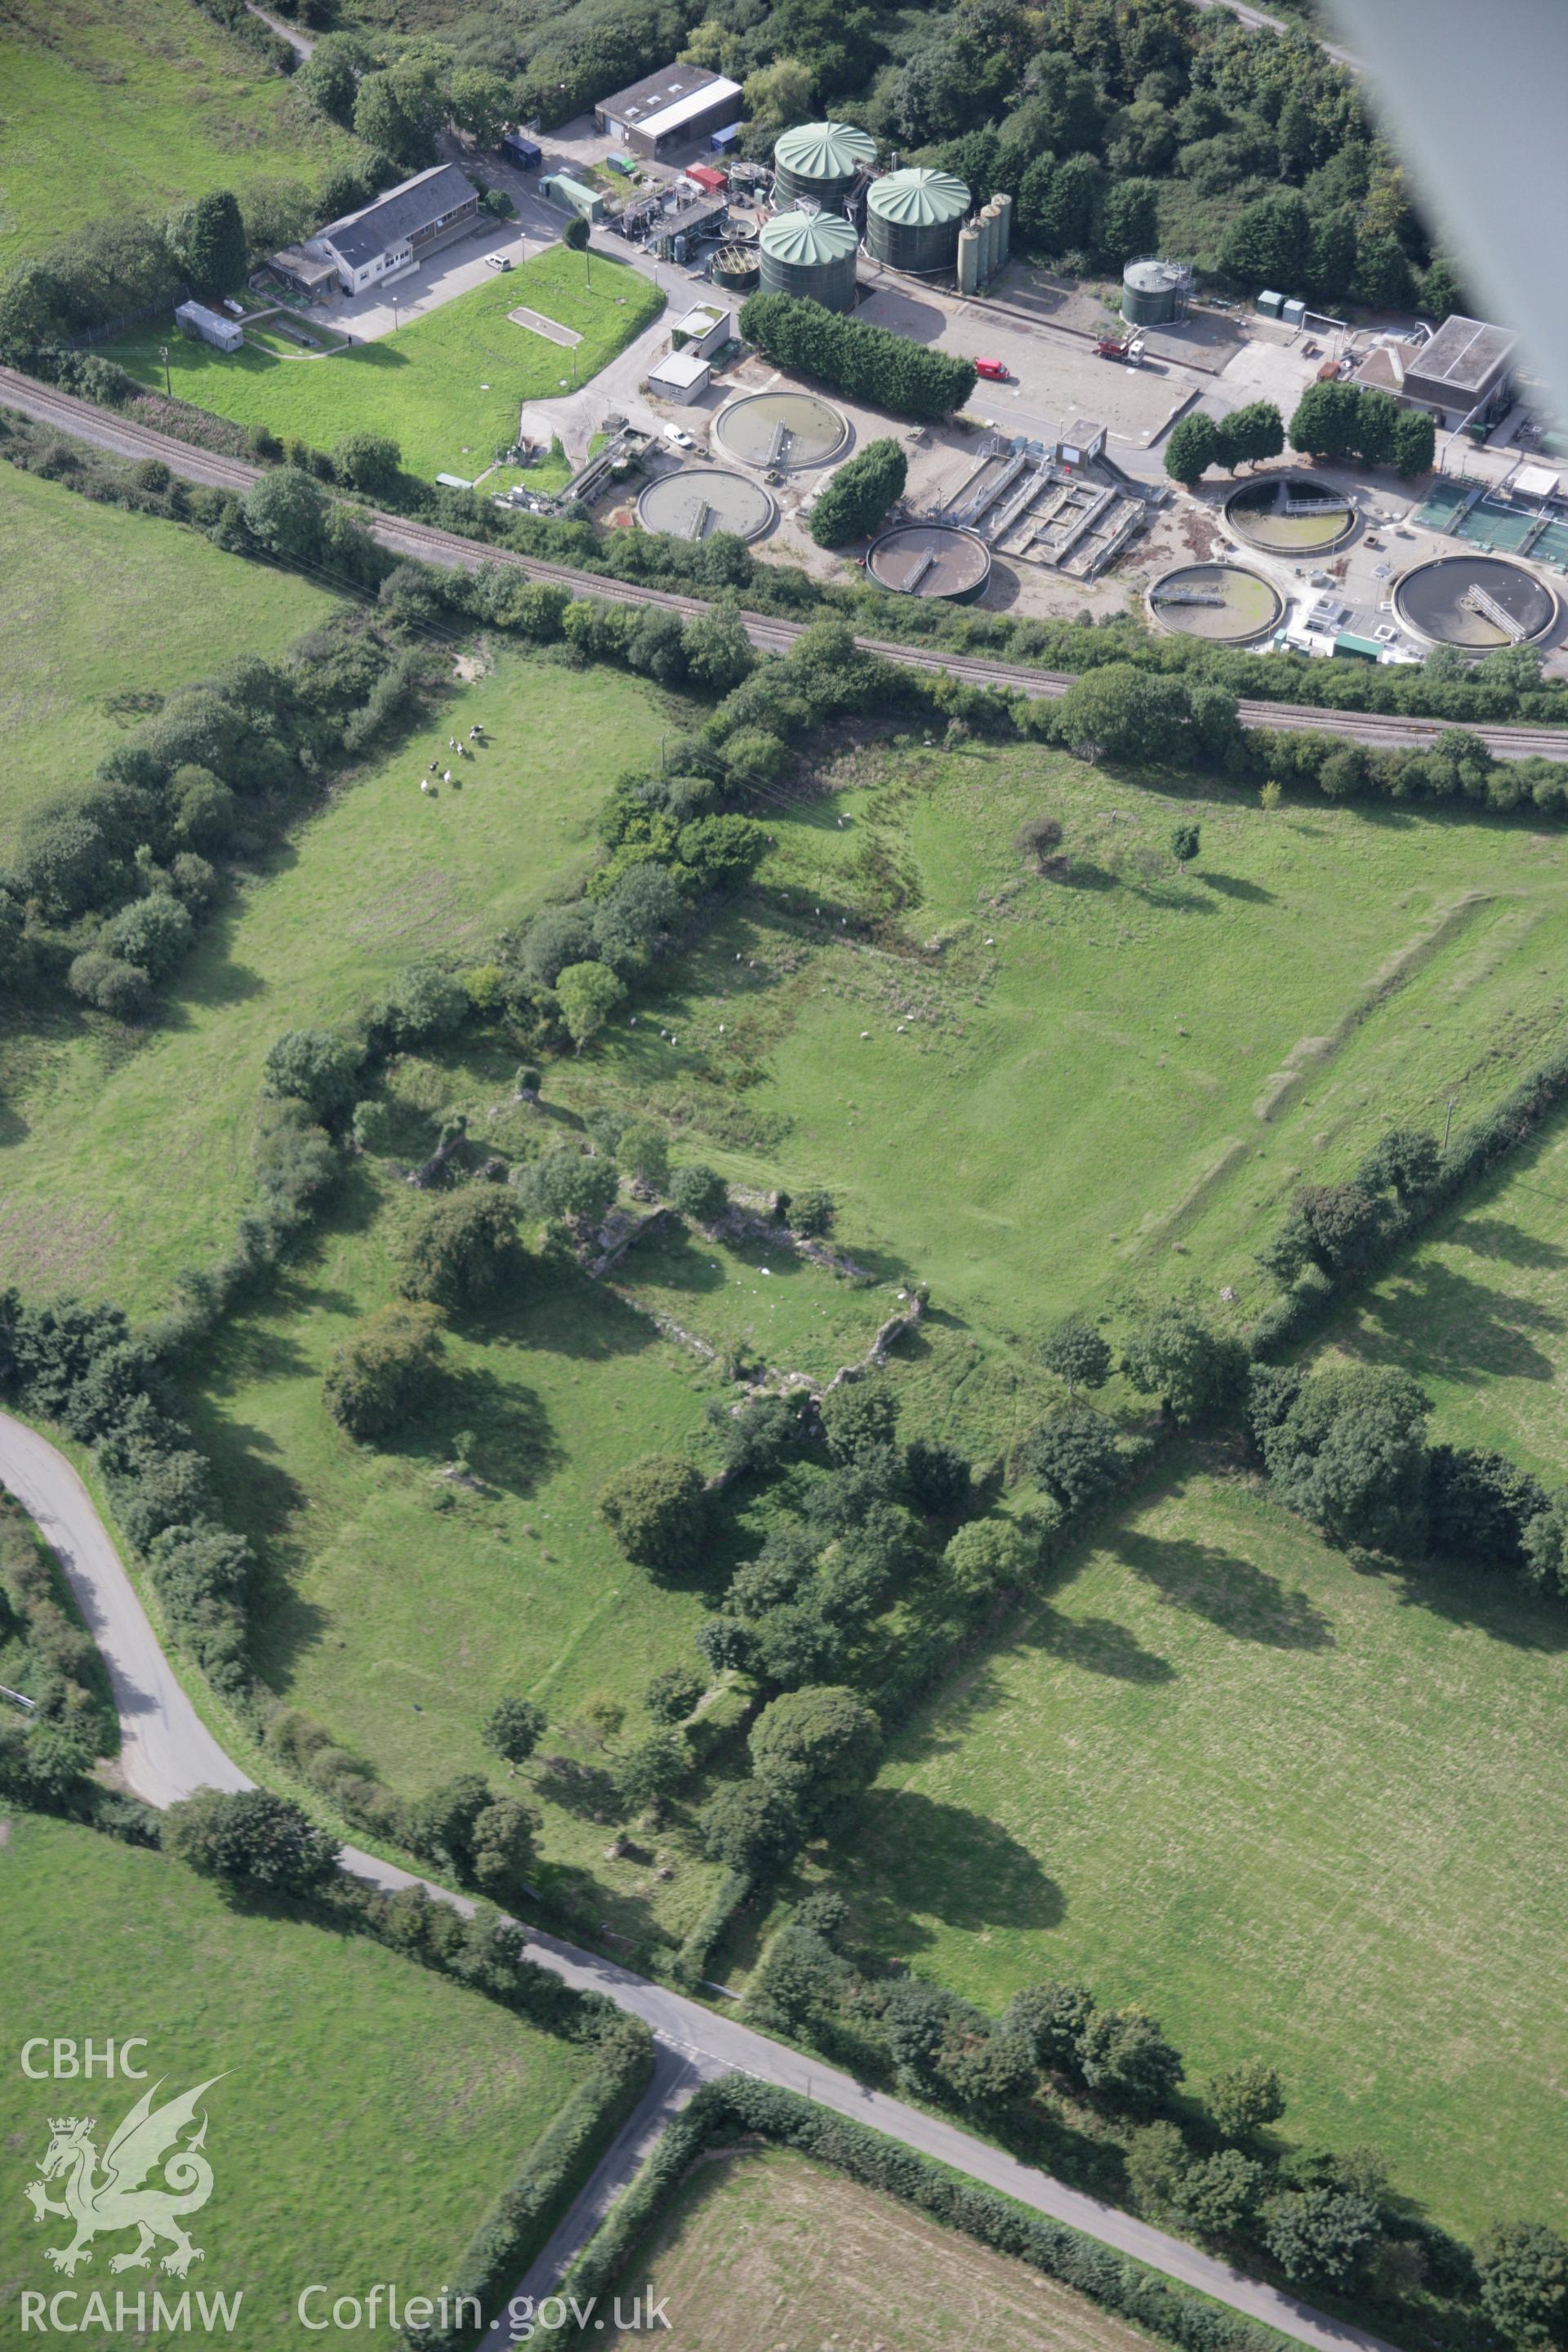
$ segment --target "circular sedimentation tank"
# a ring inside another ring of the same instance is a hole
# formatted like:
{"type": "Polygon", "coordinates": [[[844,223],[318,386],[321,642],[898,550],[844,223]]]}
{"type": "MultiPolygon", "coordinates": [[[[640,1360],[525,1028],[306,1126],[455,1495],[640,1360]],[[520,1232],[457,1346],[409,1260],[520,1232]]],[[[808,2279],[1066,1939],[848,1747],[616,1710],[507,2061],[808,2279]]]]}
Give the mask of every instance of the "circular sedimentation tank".
{"type": "Polygon", "coordinates": [[[1157,258],[1142,258],[1131,261],[1124,267],[1121,313],[1127,323],[1142,326],[1157,326],[1172,322],[1178,315],[1184,274],[1175,265],[1157,258]]]}
{"type": "Polygon", "coordinates": [[[1559,616],[1559,600],[1552,588],[1522,566],[1500,557],[1456,552],[1414,566],[1395,583],[1393,596],[1394,613],[1404,625],[1426,640],[1480,654],[1515,643],[1537,642],[1551,633],[1559,616]]]}
{"type": "Polygon", "coordinates": [[[711,266],[711,275],[714,282],[726,290],[744,293],[755,289],[759,282],[760,260],[757,248],[744,245],[729,244],[718,250],[711,266]]]}
{"type": "Polygon", "coordinates": [[[908,167],[873,181],[868,195],[867,242],[872,256],[890,268],[913,274],[933,274],[955,269],[959,232],[972,205],[969,187],[954,174],[933,169],[908,167]]]}
{"type": "Polygon", "coordinates": [[[850,222],[833,213],[799,209],[776,215],[763,226],[759,242],[762,291],[810,299],[837,312],[849,312],[855,306],[858,239],[850,222]]]}
{"type": "Polygon", "coordinates": [[[1150,591],[1149,603],[1152,617],[1166,630],[1218,643],[1245,644],[1270,633],[1284,616],[1285,600],[1277,589],[1260,575],[1237,564],[1203,563],[1177,567],[1161,577],[1150,591]]]}
{"type": "Polygon", "coordinates": [[[841,208],[861,169],[875,163],[876,143],[869,134],[851,125],[832,121],[800,124],[780,135],[773,151],[775,193],[793,204],[808,197],[822,205],[841,208]]]}
{"type": "Polygon", "coordinates": [[[848,423],[827,402],[814,394],[794,391],[774,391],[742,396],[720,412],[713,428],[715,437],[731,456],[761,470],[788,471],[823,466],[838,455],[849,438],[848,423]]]}
{"type": "Polygon", "coordinates": [[[721,468],[685,467],[658,478],[647,485],[637,501],[637,519],[644,529],[695,541],[721,531],[748,541],[757,538],[771,526],[778,511],[773,497],[760,483],[721,468]]]}
{"type": "Polygon", "coordinates": [[[1224,506],[1226,520],[1238,537],[1252,546],[1273,553],[1293,555],[1327,553],[1350,538],[1356,525],[1356,512],[1349,498],[1309,476],[1290,473],[1250,479],[1230,494],[1224,506]]]}
{"type": "Polygon", "coordinates": [[[882,533],[870,546],[866,561],[868,572],[880,587],[924,598],[969,602],[983,593],[993,563],[989,549],[976,533],[955,526],[927,522],[900,524],[882,533]]]}

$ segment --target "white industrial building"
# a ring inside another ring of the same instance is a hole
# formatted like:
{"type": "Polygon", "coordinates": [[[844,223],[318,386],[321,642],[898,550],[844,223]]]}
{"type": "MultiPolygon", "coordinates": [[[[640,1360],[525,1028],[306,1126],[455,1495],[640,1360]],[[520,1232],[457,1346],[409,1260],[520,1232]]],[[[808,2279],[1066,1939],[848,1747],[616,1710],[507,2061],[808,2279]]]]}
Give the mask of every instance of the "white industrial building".
{"type": "Polygon", "coordinates": [[[713,305],[699,305],[673,322],[670,329],[672,350],[682,350],[695,357],[706,358],[733,338],[732,317],[729,310],[713,305]]]}
{"type": "Polygon", "coordinates": [[[730,79],[696,66],[674,64],[595,104],[595,121],[599,131],[646,159],[656,159],[670,146],[689,144],[740,121],[744,110],[741,85],[730,79]]]}
{"type": "Polygon", "coordinates": [[[690,349],[671,352],[651,367],[647,382],[649,394],[678,404],[689,404],[696,401],[707,389],[712,377],[708,362],[690,349]]]}

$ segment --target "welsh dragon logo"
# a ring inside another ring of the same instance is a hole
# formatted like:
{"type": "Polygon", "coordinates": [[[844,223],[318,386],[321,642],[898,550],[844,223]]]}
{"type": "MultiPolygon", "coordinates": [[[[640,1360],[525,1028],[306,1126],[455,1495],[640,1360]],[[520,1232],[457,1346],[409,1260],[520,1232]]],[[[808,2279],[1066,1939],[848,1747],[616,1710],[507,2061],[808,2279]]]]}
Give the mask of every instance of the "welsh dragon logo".
{"type": "Polygon", "coordinates": [[[58,2214],[76,2225],[70,2244],[46,2250],[50,2263],[68,2276],[91,2261],[91,2241],[97,2236],[134,2228],[140,2233],[135,2247],[110,2259],[111,2273],[148,2267],[157,2242],[167,2240],[173,2250],[162,2259],[162,2270],[182,2279],[204,2251],[193,2244],[181,2221],[206,2203],[215,2181],[204,2147],[207,2118],[182,2147],[180,2138],[195,2118],[201,2097],[218,2076],[153,2110],[153,2103],[161,2083],[145,2091],[109,2140],[100,2162],[93,2138],[96,2118],[69,2116],[50,2118],[51,2139],[39,2167],[40,2177],[23,2190],[37,2220],[58,2214]],[[63,2202],[48,2198],[43,2183],[64,2179],[63,2202]],[[144,2186],[150,2175],[161,2168],[163,2185],[144,2186]]]}

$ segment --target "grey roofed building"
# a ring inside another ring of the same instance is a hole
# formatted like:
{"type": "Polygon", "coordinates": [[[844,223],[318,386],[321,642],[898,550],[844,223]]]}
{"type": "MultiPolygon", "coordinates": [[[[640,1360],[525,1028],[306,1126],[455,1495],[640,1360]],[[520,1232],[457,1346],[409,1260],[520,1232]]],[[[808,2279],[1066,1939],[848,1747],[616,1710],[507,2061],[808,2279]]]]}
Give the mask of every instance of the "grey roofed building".
{"type": "Polygon", "coordinates": [[[595,104],[595,119],[600,132],[620,141],[644,158],[656,158],[667,144],[686,144],[740,121],[744,110],[741,86],[730,79],[696,66],[674,64],[595,104]]]}
{"type": "Polygon", "coordinates": [[[1478,410],[1498,412],[1511,399],[1510,369],[1517,340],[1508,330],[1457,314],[1446,320],[1424,346],[1404,354],[1404,398],[1436,411],[1441,420],[1457,425],[1478,410]]]}
{"type": "Polygon", "coordinates": [[[459,231],[479,214],[479,194],[456,164],[437,164],[384,193],[372,204],[325,226],[311,242],[334,260],[344,292],[353,292],[415,261],[459,231]]]}

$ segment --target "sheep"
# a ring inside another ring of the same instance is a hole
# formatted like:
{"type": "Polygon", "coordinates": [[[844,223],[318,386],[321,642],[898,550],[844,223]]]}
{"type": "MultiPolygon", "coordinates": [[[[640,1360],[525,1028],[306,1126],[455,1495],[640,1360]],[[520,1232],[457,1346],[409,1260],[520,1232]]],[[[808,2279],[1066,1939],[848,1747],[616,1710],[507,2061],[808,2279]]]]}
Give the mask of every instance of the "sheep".
{"type": "Polygon", "coordinates": [[[453,775],[451,770],[446,770],[443,774],[443,782],[449,786],[453,782],[453,775]]]}
{"type": "Polygon", "coordinates": [[[433,789],[427,778],[421,778],[419,787],[422,793],[428,794],[433,789]]]}

